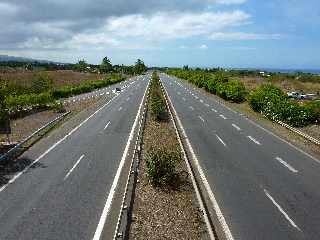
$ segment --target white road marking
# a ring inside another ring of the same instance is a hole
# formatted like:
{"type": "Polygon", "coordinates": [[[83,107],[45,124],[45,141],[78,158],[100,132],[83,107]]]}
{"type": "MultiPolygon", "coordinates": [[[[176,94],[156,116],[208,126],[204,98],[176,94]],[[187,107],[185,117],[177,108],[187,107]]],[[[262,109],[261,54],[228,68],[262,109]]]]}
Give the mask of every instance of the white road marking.
{"type": "Polygon", "coordinates": [[[69,171],[64,178],[64,182],[65,181],[77,166],[83,158],[84,156],[83,154],[77,161],[74,165],[69,171]]]}
{"type": "Polygon", "coordinates": [[[127,143],[120,162],[115,176],[106,201],[104,208],[100,217],[100,219],[94,235],[93,240],[100,240],[106,221],[108,213],[109,213],[114,196],[118,183],[122,169],[125,163],[126,158],[129,150],[129,148],[134,136],[134,132],[139,120],[139,118],[144,101],[148,87],[148,85],[141,100],[141,101],[135,120],[132,127],[128,138],[127,143]]]}
{"type": "Polygon", "coordinates": [[[225,142],[216,134],[215,134],[218,140],[226,147],[227,146],[225,142]]]}
{"type": "Polygon", "coordinates": [[[225,236],[226,240],[234,240],[233,236],[226,221],[217,201],[215,197],[211,187],[207,180],[203,170],[195,153],[193,149],[189,139],[187,135],[179,117],[174,107],[170,98],[170,96],[168,99],[170,103],[173,108],[173,111],[177,119],[177,122],[180,127],[182,131],[182,134],[185,138],[188,147],[190,151],[196,167],[200,177],[208,194],[213,207],[215,212],[217,216],[217,218],[222,228],[222,230],[225,236]]]}
{"type": "Polygon", "coordinates": [[[110,123],[110,121],[105,125],[104,130],[106,130],[110,123]]]}
{"type": "Polygon", "coordinates": [[[280,163],[286,167],[291,171],[294,173],[296,173],[299,171],[294,168],[289,164],[279,157],[276,157],[275,159],[280,162],[280,163]]]}
{"type": "Polygon", "coordinates": [[[235,124],[232,124],[233,127],[239,131],[241,130],[241,128],[235,124]]]}
{"type": "Polygon", "coordinates": [[[209,104],[205,104],[206,107],[209,107],[209,104]]]}
{"type": "Polygon", "coordinates": [[[212,108],[211,110],[217,113],[218,111],[216,109],[212,108]]]}
{"type": "Polygon", "coordinates": [[[258,145],[261,145],[261,143],[257,140],[251,136],[247,136],[249,139],[258,145]]]}
{"type": "Polygon", "coordinates": [[[193,110],[195,109],[191,106],[188,107],[192,110],[193,110]]]}
{"type": "Polygon", "coordinates": [[[201,98],[200,101],[202,104],[204,102],[201,98]]]}
{"type": "Polygon", "coordinates": [[[200,120],[202,120],[204,122],[206,121],[200,116],[198,116],[200,120]]]}
{"type": "Polygon", "coordinates": [[[196,96],[194,96],[197,100],[199,97],[195,95],[196,96]]]}
{"type": "Polygon", "coordinates": [[[125,100],[128,101],[130,100],[130,97],[129,97],[125,100]]]}
{"type": "Polygon", "coordinates": [[[20,176],[26,172],[33,166],[60,144],[75,132],[84,124],[88,121],[95,115],[108,105],[111,102],[118,97],[116,95],[105,104],[88,117],[86,119],[73,129],[66,135],[54,144],[36,159],[29,165],[23,170],[15,175],[12,179],[10,179],[8,183],[4,185],[0,188],[0,192],[1,192],[6,189],[9,185],[16,181],[20,176]]]}
{"type": "Polygon", "coordinates": [[[118,111],[121,111],[122,109],[122,107],[119,107],[118,111]]]}
{"type": "Polygon", "coordinates": [[[288,215],[281,207],[273,198],[268,192],[265,188],[264,191],[266,195],[278,209],[284,216],[289,222],[292,226],[300,231],[302,230],[295,224],[295,223],[288,215]]]}
{"type": "Polygon", "coordinates": [[[185,101],[186,101],[186,98],[183,97],[182,100],[185,101]]]}
{"type": "Polygon", "coordinates": [[[227,119],[224,115],[220,114],[219,116],[225,120],[227,119]]]}

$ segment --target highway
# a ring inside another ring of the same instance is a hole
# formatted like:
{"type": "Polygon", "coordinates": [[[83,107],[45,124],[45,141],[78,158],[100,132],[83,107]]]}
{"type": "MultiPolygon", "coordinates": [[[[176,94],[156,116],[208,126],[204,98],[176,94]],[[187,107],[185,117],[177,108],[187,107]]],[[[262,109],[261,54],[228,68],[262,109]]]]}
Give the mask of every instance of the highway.
{"type": "Polygon", "coordinates": [[[211,196],[210,210],[215,212],[218,218],[221,239],[265,240],[276,239],[282,240],[286,239],[295,240],[301,239],[316,240],[320,239],[320,193],[319,189],[320,175],[320,161],[283,140],[273,133],[239,113],[227,107],[188,84],[184,81],[164,74],[160,74],[161,79],[184,129],[196,158],[208,184],[207,190],[211,196]]]}
{"type": "MultiPolygon", "coordinates": [[[[150,77],[150,75],[144,75],[127,80],[124,84],[128,86],[119,94],[115,95],[110,101],[106,103],[68,132],[60,132],[61,137],[58,141],[53,142],[40,152],[32,160],[33,164],[24,171],[14,176],[9,184],[0,186],[0,240],[73,239],[77,240],[84,239],[109,239],[114,230],[118,212],[113,217],[110,212],[117,207],[122,197],[120,187],[122,176],[127,176],[128,164],[130,162],[143,100],[150,77]]],[[[27,151],[21,158],[29,157],[27,151]]],[[[122,85],[122,83],[111,86],[111,88],[122,85]]],[[[58,128],[53,132],[59,132],[62,128],[58,128]]],[[[31,149],[41,145],[41,141],[31,149]]]]}

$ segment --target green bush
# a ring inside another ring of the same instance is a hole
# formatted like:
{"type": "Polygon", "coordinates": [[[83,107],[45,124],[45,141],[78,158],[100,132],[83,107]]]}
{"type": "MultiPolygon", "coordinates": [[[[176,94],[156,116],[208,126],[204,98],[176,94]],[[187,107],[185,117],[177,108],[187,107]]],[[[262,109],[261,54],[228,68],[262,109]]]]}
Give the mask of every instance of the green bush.
{"type": "Polygon", "coordinates": [[[304,105],[306,109],[307,109],[311,112],[313,121],[319,123],[320,121],[320,101],[312,101],[310,102],[305,103],[305,105],[304,105]]]}
{"type": "Polygon", "coordinates": [[[300,127],[308,125],[316,120],[315,114],[311,107],[300,106],[299,104],[288,99],[287,95],[280,89],[272,85],[265,85],[250,94],[249,103],[251,107],[254,111],[259,112],[263,114],[268,118],[272,120],[279,120],[284,122],[294,127],[300,127]]]}
{"type": "Polygon", "coordinates": [[[149,178],[154,185],[161,186],[169,184],[169,185],[172,184],[176,177],[176,166],[179,161],[180,161],[181,157],[179,153],[175,152],[169,152],[165,150],[157,149],[159,150],[153,150],[147,153],[146,156],[147,173],[149,178]]]}
{"type": "Polygon", "coordinates": [[[32,89],[33,93],[39,93],[46,92],[52,89],[53,85],[53,81],[48,75],[43,73],[40,73],[36,75],[32,82],[32,89]]]}

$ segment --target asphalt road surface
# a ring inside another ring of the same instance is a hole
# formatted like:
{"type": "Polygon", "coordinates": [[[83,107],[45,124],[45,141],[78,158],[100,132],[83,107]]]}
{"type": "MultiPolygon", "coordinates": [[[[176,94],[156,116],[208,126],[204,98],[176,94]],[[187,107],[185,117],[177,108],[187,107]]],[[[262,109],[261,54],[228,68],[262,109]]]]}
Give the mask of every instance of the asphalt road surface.
{"type": "Polygon", "coordinates": [[[11,180],[11,184],[0,186],[0,239],[3,240],[70,239],[111,239],[111,235],[103,237],[103,229],[106,223],[110,229],[117,219],[109,219],[108,212],[117,201],[112,202],[122,168],[122,164],[130,159],[129,148],[133,143],[134,136],[137,126],[138,113],[151,75],[135,77],[125,82],[126,88],[109,102],[104,105],[70,132],[66,132],[64,137],[47,148],[44,152],[40,152],[35,160],[36,164],[22,174],[18,174],[11,180]]]}
{"type": "Polygon", "coordinates": [[[281,240],[288,239],[293,240],[297,239],[320,240],[320,193],[319,189],[320,177],[320,161],[289,144],[251,120],[221,104],[214,99],[187,84],[182,80],[161,74],[161,79],[172,101],[174,107],[179,117],[206,178],[221,213],[219,220],[222,226],[225,239],[262,240],[277,239],[281,240]]]}

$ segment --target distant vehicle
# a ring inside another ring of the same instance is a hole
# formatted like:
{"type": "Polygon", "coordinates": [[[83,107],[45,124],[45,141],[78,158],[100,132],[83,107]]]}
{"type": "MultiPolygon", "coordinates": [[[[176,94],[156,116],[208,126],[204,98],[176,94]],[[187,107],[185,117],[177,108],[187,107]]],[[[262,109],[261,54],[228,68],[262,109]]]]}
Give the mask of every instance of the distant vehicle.
{"type": "Polygon", "coordinates": [[[287,97],[299,100],[314,100],[318,97],[317,96],[316,94],[301,94],[298,92],[291,92],[286,94],[289,96],[287,97]]]}
{"type": "Polygon", "coordinates": [[[116,87],[115,91],[117,92],[121,92],[121,88],[120,87],[116,87]]]}
{"type": "Polygon", "coordinates": [[[287,93],[287,94],[289,98],[300,99],[301,94],[298,92],[291,92],[287,93]]]}

